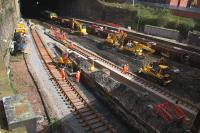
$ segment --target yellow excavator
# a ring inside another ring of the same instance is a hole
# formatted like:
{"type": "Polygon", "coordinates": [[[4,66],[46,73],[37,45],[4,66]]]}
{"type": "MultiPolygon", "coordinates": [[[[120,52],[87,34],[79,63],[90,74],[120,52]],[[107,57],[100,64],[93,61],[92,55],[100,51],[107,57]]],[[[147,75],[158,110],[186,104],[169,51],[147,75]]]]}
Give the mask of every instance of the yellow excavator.
{"type": "Polygon", "coordinates": [[[123,50],[133,53],[135,56],[140,56],[144,54],[145,52],[149,54],[151,54],[155,52],[155,50],[150,47],[138,42],[135,41],[131,42],[133,41],[128,41],[128,43],[126,43],[126,44],[123,48],[123,50]]]}
{"type": "Polygon", "coordinates": [[[72,62],[69,58],[67,53],[63,53],[65,54],[62,54],[62,56],[58,56],[55,61],[56,64],[57,62],[58,66],[65,66],[72,67],[72,62]]]}
{"type": "Polygon", "coordinates": [[[147,76],[153,77],[158,82],[162,85],[166,85],[170,83],[172,80],[170,79],[169,68],[166,64],[165,62],[164,64],[164,58],[161,58],[161,59],[155,62],[149,63],[150,62],[146,62],[146,64],[144,64],[142,68],[139,69],[139,73],[141,73],[147,76]]]}
{"type": "Polygon", "coordinates": [[[66,26],[70,28],[71,29],[71,33],[79,33],[81,35],[88,35],[87,31],[86,26],[77,21],[73,18],[67,19],[61,18],[55,14],[52,14],[50,17],[50,19],[56,21],[58,23],[63,24],[61,25],[66,26]]]}
{"type": "Polygon", "coordinates": [[[86,28],[86,27],[87,26],[83,25],[74,19],[70,19],[70,24],[71,32],[73,33],[77,32],[81,34],[82,35],[88,35],[86,28]]]}
{"type": "Polygon", "coordinates": [[[114,33],[109,33],[105,41],[106,44],[111,45],[117,47],[119,47],[123,45],[124,43],[124,41],[127,36],[127,34],[125,32],[121,31],[120,32],[114,33]]]}

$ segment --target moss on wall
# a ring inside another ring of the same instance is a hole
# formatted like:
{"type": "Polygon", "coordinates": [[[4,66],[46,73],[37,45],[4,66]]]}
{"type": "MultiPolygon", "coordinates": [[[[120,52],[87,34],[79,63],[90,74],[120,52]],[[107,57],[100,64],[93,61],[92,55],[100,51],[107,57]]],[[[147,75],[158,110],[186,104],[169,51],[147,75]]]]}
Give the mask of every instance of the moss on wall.
{"type": "Polygon", "coordinates": [[[10,57],[9,50],[9,43],[11,42],[15,28],[17,21],[18,17],[16,13],[16,9],[15,0],[0,0],[0,96],[10,95],[13,93],[12,88],[10,85],[9,77],[7,73],[9,66],[9,61],[10,57]]]}

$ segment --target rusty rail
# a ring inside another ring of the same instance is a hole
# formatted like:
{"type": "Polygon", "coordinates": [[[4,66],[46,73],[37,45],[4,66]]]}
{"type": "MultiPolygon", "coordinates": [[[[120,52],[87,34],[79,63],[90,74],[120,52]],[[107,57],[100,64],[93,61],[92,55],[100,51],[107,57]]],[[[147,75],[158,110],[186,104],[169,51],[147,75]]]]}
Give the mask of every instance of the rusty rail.
{"type": "MultiPolygon", "coordinates": [[[[169,99],[171,103],[175,103],[188,112],[193,115],[196,115],[198,111],[199,107],[194,104],[190,101],[182,98],[174,94],[173,94],[162,87],[153,83],[150,82],[134,74],[134,73],[129,72],[125,75],[130,77],[130,79],[132,79],[142,87],[146,89],[151,92],[155,93],[157,95],[164,97],[165,100],[169,99]]],[[[80,54],[86,57],[93,57],[93,58],[98,60],[110,66],[114,69],[118,69],[116,70],[121,71],[121,67],[105,59],[94,53],[90,51],[85,49],[85,48],[78,46],[80,45],[75,45],[77,46],[72,50],[74,50],[80,54]]],[[[59,43],[64,43],[55,38],[54,36],[50,35],[49,36],[55,40],[61,42],[59,43]]]]}
{"type": "Polygon", "coordinates": [[[42,59],[43,60],[47,70],[48,70],[56,84],[68,103],[70,103],[71,106],[74,114],[83,128],[87,131],[89,131],[95,133],[99,132],[97,133],[105,132],[112,133],[116,132],[110,124],[104,119],[102,115],[97,112],[93,107],[91,107],[79,93],[76,89],[67,79],[64,81],[61,80],[61,76],[60,75],[59,70],[57,70],[56,66],[52,65],[53,59],[39,35],[36,30],[32,30],[31,34],[35,43],[39,53],[42,59]]]}

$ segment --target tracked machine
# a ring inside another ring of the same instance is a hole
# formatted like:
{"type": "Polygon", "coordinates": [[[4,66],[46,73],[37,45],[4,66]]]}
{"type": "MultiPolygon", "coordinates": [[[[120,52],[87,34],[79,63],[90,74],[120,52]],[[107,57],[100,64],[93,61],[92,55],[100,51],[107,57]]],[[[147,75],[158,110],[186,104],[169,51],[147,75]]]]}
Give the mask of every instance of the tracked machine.
{"type": "Polygon", "coordinates": [[[41,13],[45,18],[46,18],[63,26],[65,26],[71,29],[71,33],[79,33],[81,35],[86,35],[88,34],[86,28],[86,26],[82,24],[73,18],[68,18],[70,19],[60,17],[55,13],[47,10],[41,13]]]}
{"type": "Polygon", "coordinates": [[[141,43],[135,41],[131,42],[133,41],[127,41],[129,42],[125,44],[122,49],[125,51],[132,53],[136,56],[141,56],[145,54],[143,53],[151,54],[155,52],[156,51],[149,46],[147,46],[141,43]]]}
{"type": "Polygon", "coordinates": [[[72,33],[77,32],[81,34],[82,35],[88,35],[86,28],[86,26],[80,23],[74,19],[70,19],[70,25],[71,31],[72,33]]]}
{"type": "Polygon", "coordinates": [[[77,33],[81,35],[88,35],[87,30],[85,25],[84,25],[72,18],[73,19],[62,19],[58,17],[56,18],[52,18],[54,19],[59,23],[62,25],[67,27],[70,28],[70,32],[74,34],[77,33]]]}
{"type": "Polygon", "coordinates": [[[127,34],[125,32],[121,31],[117,32],[109,33],[105,41],[106,44],[117,47],[122,47],[120,46],[124,45],[124,41],[127,36],[127,34]]]}
{"type": "MultiPolygon", "coordinates": [[[[168,85],[172,80],[170,78],[170,70],[166,63],[164,63],[164,58],[161,58],[161,59],[155,62],[151,62],[145,61],[144,66],[140,68],[138,72],[147,78],[148,78],[148,77],[152,79],[152,78],[156,80],[156,82],[157,82],[161,85],[168,85]]],[[[147,56],[146,58],[148,58],[147,56]]]]}

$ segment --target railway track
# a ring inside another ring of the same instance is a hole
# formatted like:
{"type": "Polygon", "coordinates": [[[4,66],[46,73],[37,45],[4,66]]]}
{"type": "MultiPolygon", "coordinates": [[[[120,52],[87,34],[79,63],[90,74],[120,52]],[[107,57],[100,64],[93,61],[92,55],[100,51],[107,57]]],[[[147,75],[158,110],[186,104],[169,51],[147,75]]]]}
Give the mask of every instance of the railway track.
{"type": "Polygon", "coordinates": [[[72,108],[73,112],[73,113],[79,121],[79,122],[84,129],[89,132],[98,133],[114,133],[116,132],[114,128],[104,119],[102,115],[97,112],[94,108],[89,105],[86,101],[79,93],[73,85],[66,79],[65,81],[61,80],[61,78],[59,70],[57,70],[56,66],[52,65],[53,59],[51,55],[48,51],[46,47],[36,30],[32,30],[31,34],[32,34],[33,39],[40,55],[44,63],[46,68],[49,72],[59,89],[59,90],[62,94],[66,100],[66,102],[70,104],[72,108]]]}
{"type": "MultiPolygon", "coordinates": [[[[178,105],[185,110],[193,115],[196,115],[199,109],[199,107],[192,103],[192,102],[182,98],[168,91],[164,88],[160,86],[150,82],[138,76],[133,73],[130,72],[126,74],[126,78],[127,77],[129,78],[126,80],[130,79],[134,81],[135,83],[149,91],[172,103],[174,103],[178,105]]],[[[84,56],[85,57],[91,57],[100,61],[104,63],[114,69],[120,72],[121,72],[121,67],[116,65],[113,63],[107,60],[92,52],[78,45],[76,45],[76,47],[72,50],[74,50],[78,53],[84,56]]],[[[51,36],[54,40],[59,41],[53,36],[51,36]]],[[[71,41],[68,42],[71,43],[71,41]]],[[[60,43],[62,43],[61,41],[60,43]]]]}
{"type": "MultiPolygon", "coordinates": [[[[194,115],[196,115],[199,109],[199,107],[188,100],[174,94],[168,91],[164,88],[160,86],[150,82],[138,76],[133,73],[130,72],[125,75],[129,77],[129,79],[132,79],[138,84],[142,87],[155,94],[158,95],[168,101],[172,103],[176,103],[177,104],[185,110],[190,113],[194,115]]],[[[77,46],[75,50],[80,54],[87,57],[92,57],[101,61],[115,69],[118,69],[116,70],[121,71],[121,67],[120,67],[109,61],[86,49],[77,45],[75,46],[77,46]]],[[[50,25],[51,24],[45,23],[45,25],[49,27],[50,25]]],[[[67,30],[66,29],[66,28],[61,27],[61,29],[67,30]]],[[[56,40],[53,36],[52,38],[55,40],[56,40]]]]}
{"type": "MultiPolygon", "coordinates": [[[[157,93],[157,94],[165,96],[162,98],[166,98],[168,101],[170,98],[170,102],[177,103],[183,108],[187,110],[189,112],[193,114],[196,114],[198,111],[198,107],[190,102],[184,100],[178,96],[175,95],[167,91],[163,88],[146,80],[142,78],[141,78],[133,73],[129,72],[125,75],[129,76],[129,79],[133,79],[135,81],[141,86],[149,90],[154,93],[158,92],[157,93]]],[[[98,60],[99,60],[115,69],[117,69],[120,73],[122,68],[107,60],[89,51],[88,51],[81,47],[77,46],[76,48],[75,46],[75,51],[82,55],[86,57],[92,57],[98,60]]]]}
{"type": "MultiPolygon", "coordinates": [[[[122,29],[128,33],[129,37],[129,38],[133,39],[137,39],[138,41],[147,42],[154,41],[159,43],[164,46],[166,46],[166,44],[167,44],[173,47],[178,47],[184,49],[188,51],[197,52],[195,53],[200,53],[200,48],[196,46],[186,44],[182,43],[178,43],[177,41],[177,43],[170,41],[166,41],[162,40],[157,37],[153,37],[150,35],[146,35],[144,34],[131,31],[130,31],[127,29],[123,27],[114,27],[107,25],[99,23],[96,24],[112,29],[110,30],[118,30],[119,28],[122,29]],[[145,40],[144,40],[140,38],[145,38],[145,40]]],[[[79,22],[89,25],[93,25],[91,24],[95,23],[97,22],[88,21],[80,19],[75,19],[79,21],[81,21],[79,22]]]]}
{"type": "MultiPolygon", "coordinates": [[[[113,26],[97,23],[99,25],[106,27],[107,30],[101,31],[99,31],[99,36],[108,36],[106,35],[112,31],[109,30],[118,30],[118,28],[120,28],[128,33],[128,35],[126,39],[131,40],[137,41],[142,43],[146,44],[149,42],[156,42],[156,45],[152,45],[152,48],[156,50],[157,51],[156,53],[160,55],[175,61],[186,63],[194,67],[195,67],[199,68],[200,60],[199,62],[200,54],[200,48],[198,47],[185,44],[171,41],[164,40],[154,37],[140,33],[135,32],[127,30],[126,28],[120,27],[111,27],[113,26]]],[[[84,24],[87,25],[88,25],[87,29],[93,31],[92,25],[94,22],[78,19],[75,20],[79,21],[84,24]]],[[[60,26],[59,22],[54,22],[53,20],[52,24],[62,28],[62,29],[66,30],[68,28],[64,28],[63,26],[60,26]]],[[[50,25],[49,23],[47,24],[47,23],[44,25],[50,25]]]]}

